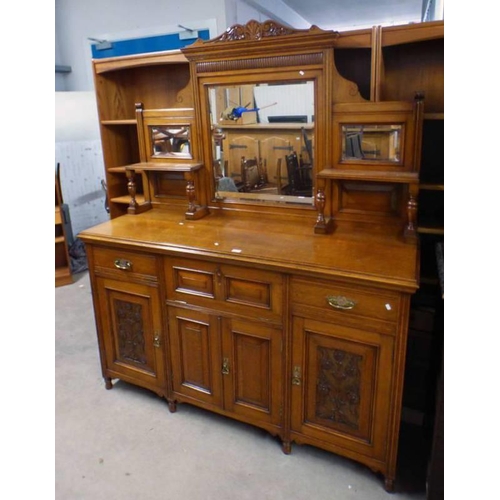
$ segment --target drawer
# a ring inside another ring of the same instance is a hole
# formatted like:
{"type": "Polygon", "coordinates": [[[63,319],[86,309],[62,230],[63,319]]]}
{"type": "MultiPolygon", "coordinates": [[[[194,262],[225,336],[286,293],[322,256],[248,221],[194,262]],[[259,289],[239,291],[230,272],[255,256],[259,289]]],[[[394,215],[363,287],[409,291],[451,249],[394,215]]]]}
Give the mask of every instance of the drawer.
{"type": "Polygon", "coordinates": [[[205,307],[214,308],[224,311],[247,315],[260,319],[264,318],[281,320],[283,308],[283,279],[280,274],[256,269],[242,267],[188,259],[166,258],[165,266],[168,300],[205,307]]]}
{"type": "Polygon", "coordinates": [[[353,317],[358,316],[393,322],[397,322],[400,308],[400,294],[359,287],[348,286],[334,282],[305,280],[296,278],[292,280],[291,291],[291,303],[309,306],[353,317]]]}
{"type": "Polygon", "coordinates": [[[96,272],[103,270],[107,271],[112,270],[117,273],[126,273],[156,277],[157,273],[156,257],[155,256],[129,251],[119,249],[94,247],[93,254],[94,268],[96,272]]]}

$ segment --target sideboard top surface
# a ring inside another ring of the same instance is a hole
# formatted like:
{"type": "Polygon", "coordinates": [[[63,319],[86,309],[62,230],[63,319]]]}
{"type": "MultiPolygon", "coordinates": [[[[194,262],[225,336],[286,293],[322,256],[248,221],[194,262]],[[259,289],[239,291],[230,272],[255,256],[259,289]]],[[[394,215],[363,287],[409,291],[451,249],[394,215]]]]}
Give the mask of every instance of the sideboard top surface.
{"type": "Polygon", "coordinates": [[[286,219],[274,219],[252,215],[238,215],[215,212],[200,220],[194,221],[186,220],[181,210],[153,210],[139,215],[125,215],[83,231],[79,236],[85,242],[110,246],[132,248],[162,254],[212,258],[250,266],[328,278],[336,277],[348,281],[354,281],[412,292],[418,287],[418,246],[406,244],[393,235],[370,233],[339,227],[333,235],[322,235],[314,234],[311,222],[294,218],[286,219]]]}

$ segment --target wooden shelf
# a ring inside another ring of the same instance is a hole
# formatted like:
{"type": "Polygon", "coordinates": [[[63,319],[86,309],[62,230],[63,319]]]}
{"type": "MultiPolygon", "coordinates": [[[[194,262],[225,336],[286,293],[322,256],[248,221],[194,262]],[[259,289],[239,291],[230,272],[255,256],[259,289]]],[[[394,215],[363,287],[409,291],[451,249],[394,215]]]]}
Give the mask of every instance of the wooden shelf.
{"type": "Polygon", "coordinates": [[[444,120],[444,113],[424,113],[424,117],[423,115],[424,120],[444,120]]]}
{"type": "Polygon", "coordinates": [[[444,21],[440,20],[428,22],[409,24],[395,26],[383,27],[382,32],[382,45],[383,47],[408,43],[444,38],[444,21]]]}
{"type": "Polygon", "coordinates": [[[314,124],[308,123],[266,123],[246,124],[222,123],[218,125],[218,128],[223,129],[244,129],[249,130],[256,129],[258,130],[267,129],[278,130],[276,129],[287,130],[300,130],[303,128],[307,130],[314,130],[314,124]]]}
{"type": "MultiPolygon", "coordinates": [[[[125,196],[115,197],[109,201],[113,203],[129,205],[131,199],[130,195],[123,195],[125,196]]],[[[137,204],[140,205],[145,203],[145,200],[144,195],[140,194],[136,194],[135,199],[136,197],[137,204]]]]}
{"type": "Polygon", "coordinates": [[[59,165],[58,163],[55,179],[55,228],[56,232],[55,239],[55,286],[57,287],[72,283],[73,281],[70,264],[70,260],[63,219],[63,214],[61,209],[62,203],[62,196],[60,187],[59,172],[59,165]]]}
{"type": "Polygon", "coordinates": [[[65,285],[73,283],[73,279],[69,269],[65,266],[57,268],[56,266],[55,270],[55,285],[56,287],[65,285]]]}
{"type": "Polygon", "coordinates": [[[439,191],[444,191],[444,184],[434,183],[422,183],[418,186],[420,190],[439,191]]]}
{"type": "Polygon", "coordinates": [[[187,64],[187,60],[180,50],[175,50],[171,51],[165,51],[152,54],[142,54],[126,56],[99,59],[94,62],[95,73],[98,74],[133,68],[170,64],[176,64],[183,63],[187,64]]]}
{"type": "Polygon", "coordinates": [[[444,235],[444,228],[442,227],[422,226],[419,226],[417,232],[423,234],[444,235]]]}
{"type": "Polygon", "coordinates": [[[423,284],[435,286],[439,286],[439,279],[437,278],[425,276],[421,276],[420,281],[421,284],[423,284]]]}
{"type": "Polygon", "coordinates": [[[125,125],[137,125],[137,120],[135,119],[117,119],[115,120],[103,120],[102,119],[101,124],[106,126],[125,125]]]}
{"type": "Polygon", "coordinates": [[[352,180],[382,182],[405,183],[418,183],[418,174],[414,172],[395,172],[368,170],[334,169],[324,169],[318,173],[318,178],[327,179],[352,180]]]}
{"type": "Polygon", "coordinates": [[[108,172],[113,173],[123,173],[123,175],[126,171],[126,167],[124,166],[121,166],[117,167],[112,167],[107,169],[108,172]]]}
{"type": "Polygon", "coordinates": [[[137,172],[148,171],[176,172],[193,172],[198,170],[202,168],[203,163],[199,162],[170,163],[165,162],[141,162],[125,166],[125,170],[132,170],[137,172]]]}

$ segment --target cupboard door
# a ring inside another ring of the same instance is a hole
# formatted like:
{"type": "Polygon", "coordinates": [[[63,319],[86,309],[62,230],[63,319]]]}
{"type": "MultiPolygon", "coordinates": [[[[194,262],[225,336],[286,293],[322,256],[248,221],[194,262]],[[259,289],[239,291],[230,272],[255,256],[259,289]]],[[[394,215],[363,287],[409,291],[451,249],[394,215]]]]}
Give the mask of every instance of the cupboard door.
{"type": "Polygon", "coordinates": [[[223,324],[223,360],[224,404],[225,410],[237,414],[248,422],[262,422],[272,426],[280,426],[282,363],[281,359],[282,339],[282,330],[263,324],[233,319],[224,319],[223,324]]]}
{"type": "Polygon", "coordinates": [[[389,420],[393,349],[393,337],[294,316],[293,325],[292,394],[292,431],[329,444],[380,459],[385,457],[387,430],[389,420]]]}
{"type": "Polygon", "coordinates": [[[220,335],[218,329],[218,318],[214,316],[190,310],[171,307],[169,311],[169,329],[172,355],[173,385],[174,392],[184,397],[183,399],[220,406],[221,402],[221,376],[220,335]]]}
{"type": "Polygon", "coordinates": [[[163,342],[161,313],[159,294],[157,288],[142,284],[132,283],[104,278],[96,278],[102,329],[101,333],[105,351],[105,360],[107,376],[121,378],[133,383],[137,381],[140,385],[153,386],[163,389],[165,384],[164,361],[162,346],[163,342]]]}

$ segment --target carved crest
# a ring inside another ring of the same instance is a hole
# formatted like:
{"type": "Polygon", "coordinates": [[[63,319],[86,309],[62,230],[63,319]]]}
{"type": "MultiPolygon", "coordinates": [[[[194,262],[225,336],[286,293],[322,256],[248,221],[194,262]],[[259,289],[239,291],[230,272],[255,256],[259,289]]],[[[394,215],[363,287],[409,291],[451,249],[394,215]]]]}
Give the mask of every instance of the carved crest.
{"type": "Polygon", "coordinates": [[[271,20],[267,20],[261,23],[255,20],[251,20],[245,25],[236,24],[230,27],[220,36],[211,40],[210,42],[220,42],[246,40],[260,40],[264,38],[302,33],[314,30],[320,30],[316,26],[312,26],[310,30],[298,30],[286,27],[275,21],[271,20]]]}

